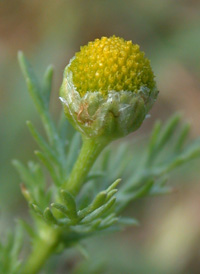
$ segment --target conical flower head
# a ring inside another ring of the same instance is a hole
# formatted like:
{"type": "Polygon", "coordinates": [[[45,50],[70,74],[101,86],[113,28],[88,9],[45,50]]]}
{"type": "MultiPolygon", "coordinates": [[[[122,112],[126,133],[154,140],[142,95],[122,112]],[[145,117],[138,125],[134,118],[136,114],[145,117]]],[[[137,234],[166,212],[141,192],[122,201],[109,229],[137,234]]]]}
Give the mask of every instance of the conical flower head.
{"type": "Polygon", "coordinates": [[[94,41],[83,47],[71,60],[69,64],[65,69],[63,82],[61,88],[61,100],[63,101],[65,112],[68,118],[72,123],[80,132],[89,137],[104,137],[114,139],[124,136],[137,129],[141,124],[149,110],[155,101],[158,93],[152,69],[149,61],[140,50],[138,45],[134,45],[131,41],[125,41],[124,39],[113,36],[109,38],[103,37],[94,41]]]}

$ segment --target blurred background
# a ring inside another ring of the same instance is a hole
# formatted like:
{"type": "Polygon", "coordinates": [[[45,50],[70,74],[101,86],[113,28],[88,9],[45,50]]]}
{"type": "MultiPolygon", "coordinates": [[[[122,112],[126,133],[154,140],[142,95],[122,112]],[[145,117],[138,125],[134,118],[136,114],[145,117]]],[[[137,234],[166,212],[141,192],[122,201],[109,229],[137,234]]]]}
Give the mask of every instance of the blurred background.
{"type": "MultiPolygon", "coordinates": [[[[25,125],[25,120],[30,120],[40,127],[39,119],[29,96],[17,62],[17,50],[23,50],[40,78],[48,64],[53,64],[55,69],[51,106],[51,110],[56,120],[61,108],[58,96],[64,68],[79,47],[96,38],[115,35],[139,44],[151,61],[160,92],[159,97],[151,113],[151,118],[146,121],[136,134],[130,138],[139,138],[148,135],[155,120],[159,118],[164,121],[174,112],[179,111],[183,113],[183,119],[191,122],[191,139],[200,135],[200,110],[200,4],[199,0],[97,0],[39,0],[0,0],[0,156],[0,228],[1,232],[12,226],[18,217],[26,218],[28,209],[19,189],[20,180],[11,163],[12,158],[17,158],[24,162],[34,158],[33,151],[36,147],[25,125]]],[[[52,273],[71,273],[77,263],[83,262],[81,273],[176,273],[200,273],[200,187],[199,160],[185,166],[171,176],[170,183],[176,185],[177,191],[170,195],[161,197],[146,198],[133,203],[127,210],[126,214],[138,218],[141,223],[140,227],[127,229],[123,232],[91,239],[85,243],[91,258],[85,262],[79,252],[72,250],[67,251],[59,260],[59,264],[52,273]]]]}

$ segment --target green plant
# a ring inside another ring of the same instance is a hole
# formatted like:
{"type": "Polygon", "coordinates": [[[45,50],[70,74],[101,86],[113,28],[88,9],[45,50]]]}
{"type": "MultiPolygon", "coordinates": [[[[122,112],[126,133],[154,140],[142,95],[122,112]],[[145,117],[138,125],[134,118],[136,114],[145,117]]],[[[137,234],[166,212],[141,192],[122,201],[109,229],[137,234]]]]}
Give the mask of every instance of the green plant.
{"type": "MultiPolygon", "coordinates": [[[[81,144],[81,134],[73,129],[62,114],[57,126],[54,122],[49,111],[49,104],[53,72],[52,66],[47,68],[42,83],[37,80],[24,55],[20,51],[19,56],[19,62],[27,84],[29,92],[40,116],[46,133],[47,139],[42,136],[31,122],[26,122],[31,134],[41,149],[34,152],[40,162],[29,162],[27,166],[15,159],[13,163],[19,173],[22,180],[21,191],[28,203],[33,222],[29,224],[23,221],[18,222],[14,236],[9,235],[6,242],[0,244],[0,272],[12,274],[22,273],[27,274],[37,273],[43,266],[48,258],[54,253],[61,252],[66,248],[80,244],[82,239],[96,235],[102,232],[108,232],[120,230],[127,225],[138,225],[138,220],[122,216],[122,210],[131,202],[144,196],[167,193],[171,191],[170,187],[166,185],[169,172],[192,159],[200,156],[200,139],[196,140],[189,144],[185,145],[189,131],[188,123],[180,126],[180,115],[175,115],[164,125],[160,122],[156,123],[139,162],[130,151],[131,143],[122,143],[114,153],[111,146],[102,151],[112,140],[125,135],[139,127],[150,107],[144,108],[150,103],[146,98],[138,109],[140,120],[136,128],[131,125],[126,131],[119,129],[116,121],[111,117],[109,121],[113,127],[103,124],[103,129],[94,123],[91,128],[86,124],[80,126],[77,116],[71,123],[80,130],[84,129],[82,148],[79,155],[81,144]],[[29,256],[20,262],[19,256],[23,243],[22,234],[25,230],[28,234],[32,245],[29,256]],[[93,166],[94,161],[101,152],[101,156],[93,166]],[[170,144],[170,149],[165,148],[170,144]],[[94,127],[99,128],[96,132],[94,127]]],[[[151,79],[151,87],[153,91],[149,97],[155,99],[158,94],[151,79]]],[[[65,95],[64,85],[61,90],[65,105],[67,99],[65,95]]],[[[67,116],[71,121],[70,111],[65,109],[67,116]]],[[[133,90],[134,100],[135,95],[133,90]]]]}

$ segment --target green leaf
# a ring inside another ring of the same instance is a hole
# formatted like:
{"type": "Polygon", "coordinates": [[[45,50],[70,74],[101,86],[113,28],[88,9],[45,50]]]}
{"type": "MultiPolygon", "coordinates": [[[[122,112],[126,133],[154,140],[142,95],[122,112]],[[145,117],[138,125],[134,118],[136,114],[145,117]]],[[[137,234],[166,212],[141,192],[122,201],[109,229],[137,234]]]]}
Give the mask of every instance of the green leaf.
{"type": "Polygon", "coordinates": [[[52,207],[56,209],[62,213],[66,216],[70,217],[68,216],[70,216],[70,212],[69,212],[68,208],[63,205],[59,203],[52,203],[51,206],[52,207]]]}
{"type": "Polygon", "coordinates": [[[47,207],[44,212],[44,214],[43,214],[46,221],[51,224],[58,224],[58,221],[57,220],[52,213],[49,207],[47,207]]]}
{"type": "Polygon", "coordinates": [[[118,179],[108,187],[107,192],[109,192],[117,187],[120,182],[121,182],[121,179],[118,179]]]}
{"type": "Polygon", "coordinates": [[[27,125],[30,131],[30,132],[35,140],[39,146],[44,152],[49,159],[55,163],[53,164],[59,165],[58,157],[56,155],[54,150],[48,145],[44,139],[38,132],[31,122],[29,121],[27,121],[27,125]]]}
{"type": "Polygon", "coordinates": [[[26,81],[28,88],[30,94],[36,106],[39,113],[42,114],[45,107],[43,98],[40,91],[41,89],[39,82],[38,82],[34,73],[30,65],[24,55],[23,52],[20,51],[18,54],[18,58],[20,66],[26,81]]]}
{"type": "Polygon", "coordinates": [[[77,214],[76,203],[74,197],[70,194],[72,193],[70,193],[65,190],[61,190],[60,193],[62,199],[65,205],[69,210],[70,218],[75,219],[77,219],[77,214]]]}
{"type": "Polygon", "coordinates": [[[117,189],[113,189],[109,191],[107,195],[106,202],[110,200],[118,191],[117,189]]]}
{"type": "Polygon", "coordinates": [[[180,133],[175,147],[175,151],[178,152],[182,150],[180,149],[182,149],[187,138],[189,134],[190,128],[190,124],[186,123],[183,127],[180,133]]]}
{"type": "Polygon", "coordinates": [[[58,177],[54,169],[54,167],[51,163],[46,155],[40,151],[35,151],[35,154],[41,161],[46,167],[51,175],[52,178],[54,183],[58,186],[60,186],[61,182],[58,177]]]}
{"type": "Polygon", "coordinates": [[[54,147],[57,152],[58,152],[60,156],[63,156],[63,152],[62,148],[56,128],[48,110],[48,104],[46,103],[48,95],[47,94],[50,88],[51,79],[52,75],[51,76],[52,70],[48,68],[45,78],[47,83],[44,85],[44,89],[43,90],[33,72],[31,67],[24,55],[22,51],[18,53],[18,58],[20,66],[26,81],[28,88],[30,94],[32,98],[38,112],[41,117],[43,124],[45,130],[47,135],[50,142],[54,147]]]}
{"type": "Polygon", "coordinates": [[[115,151],[113,159],[110,160],[112,161],[110,165],[112,168],[111,172],[113,173],[113,169],[115,171],[116,177],[121,176],[122,173],[130,159],[129,160],[128,154],[129,156],[128,152],[130,148],[129,147],[126,143],[124,143],[120,145],[118,150],[116,151],[115,151]]]}
{"type": "Polygon", "coordinates": [[[15,167],[20,175],[20,176],[22,180],[27,186],[31,186],[35,184],[35,183],[30,173],[26,167],[19,161],[17,160],[13,160],[12,163],[15,167]]]}
{"type": "Polygon", "coordinates": [[[149,143],[148,148],[148,152],[147,163],[148,165],[151,160],[151,158],[156,147],[159,135],[161,128],[161,122],[159,121],[157,121],[154,126],[151,134],[149,143]]]}
{"type": "Polygon", "coordinates": [[[180,122],[181,116],[180,114],[174,114],[176,115],[172,116],[166,124],[163,130],[162,130],[157,143],[156,146],[156,152],[157,152],[163,148],[170,139],[172,136],[179,122],[180,122]]]}
{"type": "Polygon", "coordinates": [[[103,178],[106,174],[105,172],[95,172],[93,173],[88,175],[86,180],[87,182],[91,180],[94,180],[103,178]]]}
{"type": "Polygon", "coordinates": [[[4,244],[0,244],[0,273],[5,274],[9,273],[10,274],[20,274],[21,272],[21,268],[22,264],[19,258],[20,253],[22,248],[23,240],[23,228],[20,223],[17,223],[16,228],[15,226],[15,231],[12,233],[9,231],[5,240],[4,244]]]}
{"type": "Polygon", "coordinates": [[[11,252],[11,259],[13,262],[18,260],[18,256],[20,251],[22,247],[23,233],[23,228],[19,222],[16,227],[15,232],[14,240],[11,252]]]}
{"type": "Polygon", "coordinates": [[[69,149],[67,157],[66,169],[66,173],[69,174],[72,169],[73,166],[78,156],[80,148],[81,141],[81,137],[79,133],[77,133],[79,132],[75,133],[69,147],[69,149]]]}
{"type": "Polygon", "coordinates": [[[35,204],[31,203],[33,204],[30,204],[31,209],[33,210],[35,214],[36,214],[40,217],[43,217],[43,213],[41,209],[35,204]]]}
{"type": "Polygon", "coordinates": [[[82,255],[85,259],[89,259],[89,255],[88,252],[84,246],[78,243],[78,244],[75,245],[75,246],[77,249],[82,255]]]}
{"type": "Polygon", "coordinates": [[[149,180],[145,185],[141,187],[138,191],[134,192],[131,198],[131,200],[134,200],[142,197],[149,193],[154,183],[154,181],[153,180],[149,180]]]}
{"type": "Polygon", "coordinates": [[[20,184],[21,191],[24,197],[28,203],[33,203],[34,201],[34,200],[30,193],[27,189],[24,184],[20,184]]]}
{"type": "Polygon", "coordinates": [[[127,226],[139,226],[139,221],[133,218],[127,217],[120,217],[118,223],[119,221],[119,224],[127,226]]]}
{"type": "Polygon", "coordinates": [[[99,208],[95,210],[90,214],[85,217],[81,222],[82,223],[89,223],[95,219],[99,218],[101,216],[109,210],[114,204],[116,200],[116,198],[114,197],[105,204],[99,208]]]}
{"type": "Polygon", "coordinates": [[[18,220],[19,223],[28,234],[32,240],[36,235],[34,229],[26,222],[23,220],[22,219],[18,220]]]}
{"type": "Polygon", "coordinates": [[[45,179],[44,174],[40,165],[39,164],[32,161],[29,161],[28,164],[29,171],[35,183],[36,186],[37,184],[37,188],[42,189],[46,188],[45,187],[45,179]]]}
{"type": "Polygon", "coordinates": [[[139,183],[138,186],[138,190],[135,190],[135,191],[128,188],[126,190],[126,188],[119,192],[117,205],[117,212],[119,212],[123,210],[130,202],[143,197],[149,194],[153,186],[154,182],[153,180],[149,180],[150,181],[143,182],[139,188],[139,183]]]}
{"type": "Polygon", "coordinates": [[[45,102],[48,108],[49,106],[50,96],[52,84],[53,72],[53,66],[49,65],[51,66],[48,66],[46,70],[44,75],[43,84],[42,93],[45,100],[45,102]]]}
{"type": "Polygon", "coordinates": [[[91,205],[91,209],[94,210],[98,208],[103,205],[106,201],[107,196],[107,192],[105,191],[101,191],[103,192],[98,193],[91,205]]]}
{"type": "Polygon", "coordinates": [[[104,229],[109,227],[118,222],[119,218],[116,217],[115,214],[110,214],[109,216],[101,221],[100,227],[104,229]]]}
{"type": "Polygon", "coordinates": [[[101,166],[101,170],[104,172],[108,170],[109,168],[110,162],[111,164],[110,158],[111,160],[111,151],[112,150],[108,149],[104,152],[101,166]]]}
{"type": "Polygon", "coordinates": [[[174,190],[174,188],[170,186],[162,186],[156,185],[153,187],[152,188],[149,193],[151,195],[164,195],[172,193],[174,190]]]}

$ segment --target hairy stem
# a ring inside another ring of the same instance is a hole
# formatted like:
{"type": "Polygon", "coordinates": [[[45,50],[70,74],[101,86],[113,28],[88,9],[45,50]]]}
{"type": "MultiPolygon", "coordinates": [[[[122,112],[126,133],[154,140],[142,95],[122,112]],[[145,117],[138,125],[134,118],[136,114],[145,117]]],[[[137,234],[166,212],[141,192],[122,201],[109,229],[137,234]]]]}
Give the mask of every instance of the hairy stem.
{"type": "Polygon", "coordinates": [[[91,139],[83,137],[83,144],[78,158],[68,179],[62,186],[62,188],[67,190],[73,194],[73,195],[77,195],[83,184],[89,172],[95,161],[108,142],[104,140],[100,139],[91,139]]]}

